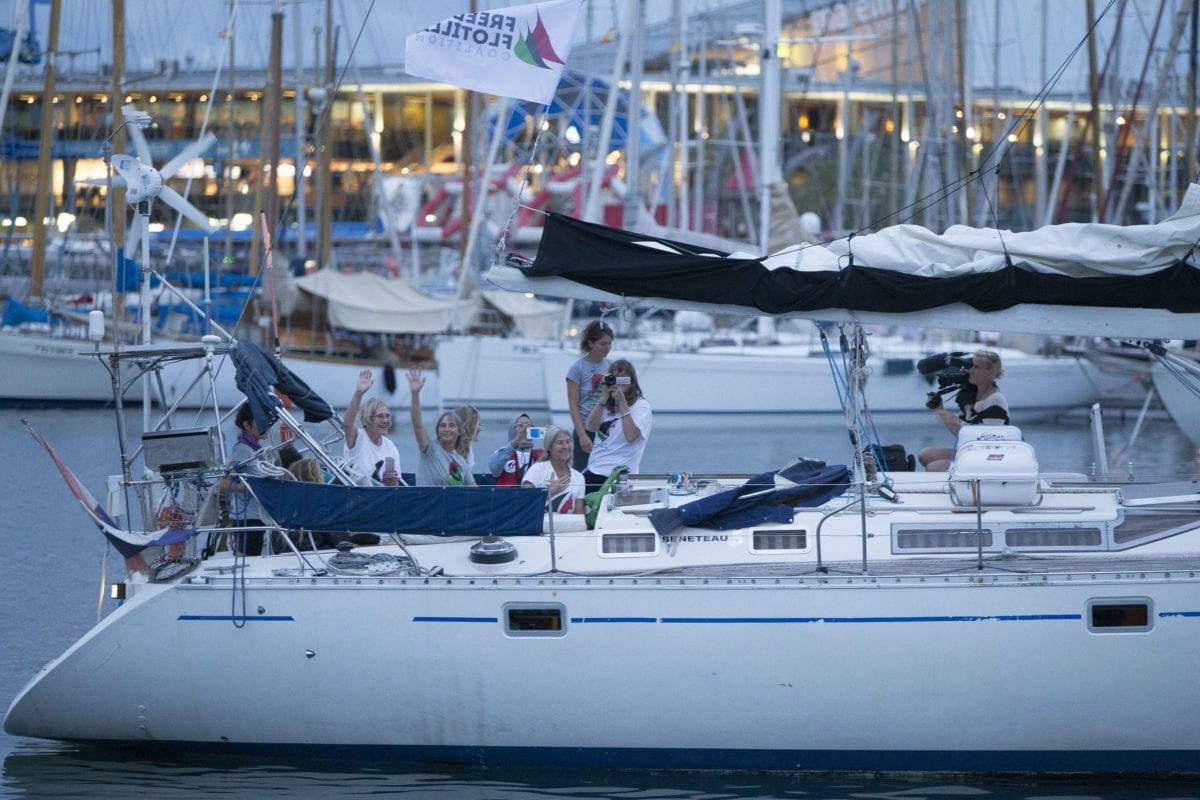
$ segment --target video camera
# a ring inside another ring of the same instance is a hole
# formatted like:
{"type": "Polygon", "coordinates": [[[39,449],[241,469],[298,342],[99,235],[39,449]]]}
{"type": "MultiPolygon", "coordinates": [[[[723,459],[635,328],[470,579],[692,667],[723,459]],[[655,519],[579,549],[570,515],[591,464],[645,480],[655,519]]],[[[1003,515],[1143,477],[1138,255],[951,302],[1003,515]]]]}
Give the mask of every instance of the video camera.
{"type": "Polygon", "coordinates": [[[919,373],[931,381],[937,380],[938,389],[927,394],[926,407],[933,411],[943,405],[943,396],[955,393],[955,402],[961,408],[969,405],[975,401],[978,389],[969,382],[969,371],[973,363],[973,355],[963,352],[939,353],[919,360],[916,366],[919,373]]]}

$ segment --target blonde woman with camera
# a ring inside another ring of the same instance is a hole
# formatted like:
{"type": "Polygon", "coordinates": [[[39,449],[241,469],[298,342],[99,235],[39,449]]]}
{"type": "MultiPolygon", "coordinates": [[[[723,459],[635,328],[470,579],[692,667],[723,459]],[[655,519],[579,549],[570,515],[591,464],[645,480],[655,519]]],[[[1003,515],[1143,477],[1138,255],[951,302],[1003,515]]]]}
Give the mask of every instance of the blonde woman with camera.
{"type": "Polygon", "coordinates": [[[628,360],[620,359],[612,363],[602,382],[602,393],[597,404],[588,415],[585,425],[586,431],[593,437],[593,445],[584,474],[588,493],[600,487],[612,471],[618,467],[626,467],[632,474],[637,472],[652,426],[652,414],[650,405],[643,395],[633,366],[628,360]]]}
{"type": "MultiPolygon", "coordinates": [[[[976,388],[975,401],[962,407],[957,417],[942,405],[932,410],[934,414],[956,437],[963,424],[984,424],[1009,425],[1008,403],[995,382],[1003,373],[1001,358],[997,353],[987,350],[978,350],[973,354],[972,365],[968,373],[968,382],[976,388]]],[[[929,472],[946,472],[953,457],[953,449],[939,447],[926,447],[919,452],[918,460],[929,472]]]]}

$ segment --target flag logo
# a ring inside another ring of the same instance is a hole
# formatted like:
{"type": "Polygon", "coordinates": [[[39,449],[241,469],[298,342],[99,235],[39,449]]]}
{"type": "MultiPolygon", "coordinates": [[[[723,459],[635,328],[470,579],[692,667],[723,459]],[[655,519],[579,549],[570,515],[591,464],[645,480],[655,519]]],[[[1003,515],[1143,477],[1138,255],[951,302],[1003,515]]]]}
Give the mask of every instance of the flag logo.
{"type": "Polygon", "coordinates": [[[526,33],[519,38],[514,48],[514,54],[525,63],[545,69],[551,69],[547,62],[562,65],[564,62],[556,53],[539,11],[536,18],[536,25],[531,31],[527,26],[526,33]]]}
{"type": "Polygon", "coordinates": [[[406,37],[405,48],[405,71],[411,75],[449,83],[463,88],[545,104],[552,101],[574,38],[583,6],[583,0],[546,0],[542,2],[453,15],[406,37]]]}

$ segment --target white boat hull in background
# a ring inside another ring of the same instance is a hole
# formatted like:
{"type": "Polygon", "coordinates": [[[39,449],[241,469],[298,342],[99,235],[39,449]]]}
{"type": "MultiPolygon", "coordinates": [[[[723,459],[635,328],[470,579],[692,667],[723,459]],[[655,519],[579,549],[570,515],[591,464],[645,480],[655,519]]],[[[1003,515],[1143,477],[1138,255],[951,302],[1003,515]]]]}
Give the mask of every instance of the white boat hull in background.
{"type": "Polygon", "coordinates": [[[541,350],[546,342],[520,338],[506,338],[491,336],[444,336],[437,339],[435,346],[435,359],[438,365],[439,386],[444,405],[450,408],[469,403],[482,410],[521,412],[544,411],[547,407],[547,396],[544,388],[541,350]]]}
{"type": "MultiPolygon", "coordinates": [[[[833,418],[842,414],[827,361],[804,346],[679,352],[664,349],[613,353],[632,361],[657,418],[711,415],[784,415],[795,418],[833,418]]],[[[422,399],[425,407],[452,408],[469,402],[484,411],[550,411],[557,424],[569,424],[565,376],[579,352],[526,339],[482,336],[446,336],[436,342],[437,369],[427,371],[422,399]]],[[[0,401],[111,403],[111,385],[106,370],[95,360],[79,354],[90,348],[88,342],[44,336],[0,335],[0,373],[21,377],[0,388],[0,401]]],[[[1083,363],[1074,358],[1028,357],[1007,359],[1001,386],[1019,424],[1043,418],[1096,401],[1098,390],[1083,363]]],[[[394,390],[389,392],[383,366],[295,355],[284,357],[284,363],[336,409],[346,407],[361,368],[371,368],[375,375],[373,392],[395,409],[407,409],[409,396],[404,368],[393,369],[394,390]]],[[[913,356],[874,355],[867,398],[876,415],[921,414],[929,382],[915,372],[913,356]]],[[[164,365],[162,383],[167,406],[176,402],[204,366],[199,360],[164,365]]],[[[223,410],[242,401],[230,361],[218,359],[217,398],[223,410]]],[[[179,407],[194,408],[207,404],[207,378],[189,392],[179,407]]],[[[140,388],[126,391],[128,402],[140,402],[140,388]]],[[[152,384],[153,398],[158,401],[158,387],[152,384]]]]}
{"type": "MultiPolygon", "coordinates": [[[[780,415],[798,419],[813,418],[837,419],[843,412],[826,357],[804,353],[771,355],[726,353],[621,352],[613,354],[633,362],[642,388],[653,409],[657,422],[664,417],[693,417],[707,415],[780,415]]],[[[1031,356],[1006,360],[1004,377],[998,382],[1008,402],[1015,425],[1037,420],[1095,402],[1097,390],[1080,363],[1073,358],[1031,356]]],[[[873,355],[866,393],[870,407],[877,417],[896,415],[929,415],[924,403],[932,385],[914,369],[915,357],[873,355]]],[[[570,423],[564,375],[577,356],[574,352],[551,348],[542,349],[545,385],[551,412],[557,424],[570,423]]]]}
{"type": "MultiPolygon", "coordinates": [[[[108,372],[100,361],[85,354],[94,347],[91,342],[47,335],[14,333],[0,335],[0,375],[8,376],[0,385],[0,402],[19,404],[111,404],[113,400],[111,380],[108,372]]],[[[284,363],[335,408],[344,408],[354,390],[359,372],[365,367],[371,368],[376,378],[372,392],[397,409],[408,409],[409,397],[405,370],[394,369],[395,391],[387,391],[383,367],[315,358],[284,357],[284,363]]],[[[170,406],[187,392],[179,407],[190,409],[210,406],[208,377],[188,392],[188,387],[204,368],[203,360],[166,363],[161,370],[165,405],[170,406]]],[[[245,399],[236,387],[232,362],[220,357],[215,360],[217,397],[220,408],[226,410],[245,399]]],[[[437,371],[429,370],[422,396],[425,407],[438,407],[441,402],[437,371]]],[[[141,403],[141,383],[139,379],[125,390],[125,403],[141,403]]],[[[157,382],[151,382],[152,402],[160,402],[157,382]]],[[[122,376],[127,383],[133,373],[125,366],[122,376]]]]}
{"type": "Polygon", "coordinates": [[[1162,403],[1180,429],[1196,447],[1200,447],[1200,400],[1184,383],[1168,372],[1160,363],[1155,363],[1152,368],[1154,386],[1162,403]]]}
{"type": "MultiPolygon", "coordinates": [[[[94,348],[89,341],[38,334],[0,333],[0,374],[5,378],[0,384],[0,401],[18,404],[35,403],[64,404],[99,404],[112,402],[112,386],[109,374],[97,359],[82,354],[94,348]]],[[[141,390],[139,381],[126,392],[127,402],[141,403],[141,390]]]]}

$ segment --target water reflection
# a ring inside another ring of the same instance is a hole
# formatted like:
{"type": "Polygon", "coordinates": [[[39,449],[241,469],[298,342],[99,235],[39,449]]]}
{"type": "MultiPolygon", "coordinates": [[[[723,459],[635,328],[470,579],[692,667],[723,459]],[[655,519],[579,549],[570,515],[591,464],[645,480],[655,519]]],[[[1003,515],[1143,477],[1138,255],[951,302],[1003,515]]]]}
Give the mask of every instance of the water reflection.
{"type": "Polygon", "coordinates": [[[59,745],[20,740],[4,760],[0,796],[43,798],[55,797],[124,798],[140,794],[168,800],[175,798],[345,797],[398,796],[414,798],[462,798],[466,800],[534,800],[538,798],[712,800],[762,798],[792,798],[882,800],[946,800],[981,797],[998,800],[1034,800],[1099,798],[1103,800],[1200,797],[1195,783],[1147,779],[1090,781],[1083,777],[982,779],[940,776],[770,774],[752,776],[722,773],[591,772],[583,774],[553,771],[475,770],[406,770],[404,766],[375,761],[348,765],[344,759],[326,761],[198,755],[152,757],[130,760],[128,753],[84,746],[59,745]]]}

